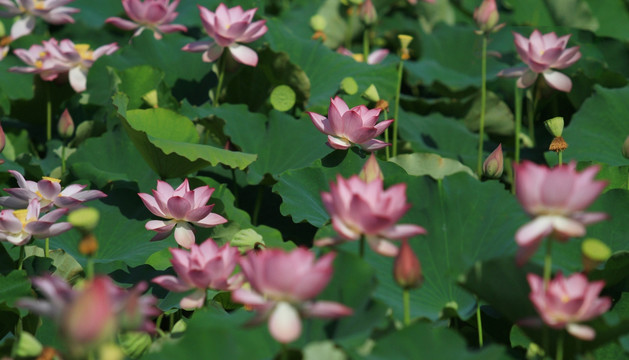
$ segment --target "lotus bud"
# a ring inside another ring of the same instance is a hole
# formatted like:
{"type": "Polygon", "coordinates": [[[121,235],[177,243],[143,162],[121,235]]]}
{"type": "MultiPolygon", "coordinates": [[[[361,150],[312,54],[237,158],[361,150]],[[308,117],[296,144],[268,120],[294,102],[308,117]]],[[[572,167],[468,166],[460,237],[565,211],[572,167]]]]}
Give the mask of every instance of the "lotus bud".
{"type": "Polygon", "coordinates": [[[82,231],[87,232],[93,231],[96,227],[99,221],[100,215],[98,210],[94,208],[88,207],[84,207],[73,211],[68,215],[68,221],[76,228],[82,231]]]}
{"type": "Polygon", "coordinates": [[[379,101],[380,99],[377,89],[374,84],[371,84],[363,93],[361,96],[367,100],[375,103],[379,101]]]}
{"type": "Polygon", "coordinates": [[[360,171],[359,176],[364,182],[368,183],[374,180],[379,179],[383,180],[384,178],[375,156],[372,152],[370,156],[360,171]]]}
{"type": "Polygon", "coordinates": [[[589,238],[584,240],[581,247],[582,253],[582,263],[584,268],[584,272],[588,273],[606,261],[611,255],[611,250],[606,244],[599,240],[594,238],[589,238]]]}
{"type": "Polygon", "coordinates": [[[495,179],[500,178],[503,172],[504,165],[502,148],[500,143],[499,145],[487,158],[483,164],[483,174],[485,177],[495,179]]]}
{"type": "Polygon", "coordinates": [[[402,244],[394,262],[394,277],[399,286],[406,290],[421,287],[423,280],[423,276],[419,260],[408,243],[408,239],[403,239],[402,244]]]}
{"type": "Polygon", "coordinates": [[[474,12],[474,19],[481,32],[484,33],[491,32],[496,26],[499,20],[499,14],[497,9],[496,0],[484,0],[480,7],[476,8],[474,12]]]}
{"type": "Polygon", "coordinates": [[[625,158],[629,159],[629,135],[625,140],[622,147],[622,153],[625,158]]]}
{"type": "Polygon", "coordinates": [[[63,138],[69,138],[73,135],[75,127],[73,120],[70,114],[66,108],[60,118],[58,124],[58,131],[59,135],[63,138]]]}
{"type": "Polygon", "coordinates": [[[372,24],[376,23],[378,16],[377,18],[377,13],[375,7],[372,2],[371,0],[365,0],[365,2],[360,6],[359,15],[363,22],[368,25],[372,25],[372,24]]]}
{"type": "Polygon", "coordinates": [[[250,250],[259,250],[266,247],[263,237],[259,234],[253,229],[241,229],[234,235],[230,242],[230,246],[237,247],[241,254],[250,250]]]}
{"type": "Polygon", "coordinates": [[[564,121],[563,117],[555,117],[544,122],[545,126],[549,133],[555,137],[561,137],[562,135],[563,130],[564,126],[564,121]]]}
{"type": "Polygon", "coordinates": [[[407,60],[410,58],[410,54],[408,48],[408,47],[413,39],[413,37],[409,35],[401,34],[398,37],[401,46],[400,55],[402,60],[407,60]]]}

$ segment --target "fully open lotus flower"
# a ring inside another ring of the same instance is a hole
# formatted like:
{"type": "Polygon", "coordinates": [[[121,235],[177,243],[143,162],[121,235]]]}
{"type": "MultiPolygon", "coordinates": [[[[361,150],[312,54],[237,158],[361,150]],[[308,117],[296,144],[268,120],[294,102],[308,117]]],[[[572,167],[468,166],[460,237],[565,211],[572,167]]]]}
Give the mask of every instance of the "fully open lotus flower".
{"type": "Polygon", "coordinates": [[[0,11],[0,17],[8,17],[21,16],[13,25],[11,31],[11,37],[17,38],[31,33],[35,26],[35,19],[38,17],[51,24],[58,25],[68,23],[75,23],[72,14],[79,12],[79,9],[64,6],[75,0],[0,0],[0,6],[6,7],[4,11],[0,11]]]}
{"type": "Polygon", "coordinates": [[[59,179],[48,177],[43,177],[43,179],[37,182],[26,180],[19,172],[12,170],[8,170],[16,179],[19,187],[3,189],[11,196],[4,197],[0,197],[0,205],[10,208],[17,209],[24,208],[30,203],[32,199],[38,199],[42,211],[46,211],[53,207],[74,209],[87,201],[108,196],[99,190],[83,190],[87,185],[73,184],[62,189],[59,179]]]}
{"type": "MultiPolygon", "coordinates": [[[[381,63],[386,57],[389,53],[389,50],[385,49],[379,49],[370,53],[367,58],[367,63],[371,65],[381,63]]],[[[364,62],[365,60],[363,54],[356,54],[347,49],[343,47],[339,47],[336,52],[353,58],[358,62],[364,62]]]]}
{"type": "Polygon", "coordinates": [[[324,205],[331,216],[333,227],[342,238],[333,239],[327,238],[316,241],[315,245],[320,246],[331,245],[342,242],[356,240],[364,236],[370,246],[375,252],[387,256],[397,256],[398,248],[387,239],[398,239],[407,238],[426,233],[425,228],[412,224],[396,224],[401,217],[407,212],[411,205],[406,203],[406,184],[402,183],[392,186],[387,191],[383,190],[383,180],[377,177],[369,182],[362,181],[358,176],[353,176],[347,180],[338,175],[336,184],[330,182],[330,193],[322,192],[321,196],[324,205]]]}
{"type": "Polygon", "coordinates": [[[517,86],[521,88],[526,88],[532,85],[536,80],[539,74],[542,74],[549,86],[560,91],[567,92],[571,91],[572,83],[569,77],[552,69],[563,69],[569,67],[581,58],[581,54],[578,46],[565,49],[571,35],[567,35],[559,37],[553,32],[543,35],[538,30],[534,30],[529,39],[517,33],[513,32],[516,48],[518,53],[528,68],[517,68],[504,70],[499,73],[500,76],[513,77],[520,77],[517,81],[517,86]]]}
{"type": "Polygon", "coordinates": [[[39,218],[40,212],[40,204],[38,199],[32,199],[26,209],[12,210],[4,210],[0,211],[0,240],[9,242],[15,245],[24,245],[29,242],[32,237],[41,238],[45,238],[55,236],[71,229],[72,225],[67,222],[55,223],[60,217],[67,213],[68,209],[56,209],[39,218]]]}
{"type": "Polygon", "coordinates": [[[576,163],[572,162],[566,165],[550,168],[524,160],[521,164],[515,164],[516,194],[519,201],[527,213],[532,216],[533,220],[520,228],[515,236],[519,248],[516,259],[519,265],[524,264],[535,252],[545,236],[550,236],[560,241],[565,241],[572,237],[584,236],[586,232],[585,225],[601,221],[607,218],[606,213],[588,213],[584,211],[599,195],[605,187],[608,182],[592,180],[599,170],[599,166],[591,166],[580,173],[576,172],[576,163]]]}
{"type": "Polygon", "coordinates": [[[132,21],[116,17],[111,17],[104,21],[124,30],[135,30],[133,37],[140,35],[144,29],[148,29],[153,30],[155,39],[162,39],[162,33],[170,33],[180,31],[188,31],[184,25],[175,24],[171,24],[179,14],[175,11],[180,1],[176,0],[169,4],[170,0],[122,0],[122,4],[127,15],[132,21]]]}
{"type": "Polygon", "coordinates": [[[187,178],[177,189],[173,189],[168,183],[158,180],[157,185],[157,190],[152,190],[154,196],[144,193],[138,194],[149,211],[154,215],[171,220],[166,221],[154,220],[147,222],[146,229],[158,232],[151,241],[166,239],[174,230],[175,241],[184,248],[190,249],[195,242],[195,237],[193,229],[190,223],[203,227],[211,227],[228,222],[225,218],[211,212],[214,205],[206,205],[215,189],[208,186],[199,187],[191,191],[187,178]]]}
{"type": "Polygon", "coordinates": [[[238,249],[227,244],[219,248],[212,239],[208,239],[200,245],[192,244],[190,251],[179,249],[169,248],[172,255],[171,263],[178,277],[167,275],[156,277],[152,281],[171,291],[180,292],[196,289],[193,293],[181,299],[180,306],[185,309],[200,308],[205,304],[206,290],[211,289],[225,291],[231,291],[240,287],[243,281],[242,274],[231,276],[237,264],[240,257],[238,249]]]}
{"type": "Polygon", "coordinates": [[[535,274],[528,274],[527,279],[531,288],[530,299],[544,322],[553,329],[565,329],[574,336],[583,340],[593,340],[596,334],[593,328],[579,323],[593,319],[606,312],[611,307],[611,298],[598,296],[605,285],[604,281],[589,282],[586,276],[578,272],[565,279],[560,272],[548,285],[546,291],[544,288],[543,279],[535,274]]]}
{"type": "Polygon", "coordinates": [[[210,11],[206,8],[198,5],[202,22],[207,34],[215,40],[209,41],[201,41],[190,43],[183,47],[183,51],[198,52],[203,52],[203,61],[208,62],[216,61],[222,54],[225,48],[228,48],[231,54],[237,62],[250,66],[256,66],[258,61],[258,57],[255,51],[241,44],[255,41],[267,32],[268,28],[265,24],[266,20],[251,22],[257,9],[251,9],[244,12],[241,6],[229,8],[222,2],[217,8],[215,13],[210,11]]]}
{"type": "Polygon", "coordinates": [[[385,147],[391,145],[380,140],[373,139],[382,133],[394,120],[386,120],[376,124],[381,110],[377,108],[369,110],[366,106],[362,105],[349,109],[346,103],[338,96],[331,99],[327,118],[317,113],[308,112],[311,120],[318,130],[328,135],[328,145],[335,149],[345,150],[355,144],[368,151],[374,151],[385,147]]]}
{"type": "Polygon", "coordinates": [[[278,249],[269,249],[256,252],[250,252],[240,260],[241,269],[250,285],[252,290],[242,288],[232,292],[232,300],[244,304],[258,312],[258,316],[252,322],[259,323],[268,319],[268,325],[271,335],[278,341],[282,343],[289,343],[299,338],[301,331],[301,317],[335,318],[352,314],[353,310],[339,303],[327,301],[312,301],[328,284],[333,273],[332,263],[336,254],[331,252],[316,260],[314,253],[304,248],[298,248],[288,253],[278,249]]]}

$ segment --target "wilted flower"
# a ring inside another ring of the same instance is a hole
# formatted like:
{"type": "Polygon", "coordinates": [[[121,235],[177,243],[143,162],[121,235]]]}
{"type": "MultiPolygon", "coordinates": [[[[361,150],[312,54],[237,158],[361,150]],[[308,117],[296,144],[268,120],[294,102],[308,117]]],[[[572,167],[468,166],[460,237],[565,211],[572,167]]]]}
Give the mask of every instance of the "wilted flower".
{"type": "Polygon", "coordinates": [[[474,10],[474,19],[476,23],[479,28],[481,33],[486,33],[493,32],[497,31],[506,24],[502,24],[498,25],[499,18],[499,14],[495,0],[483,0],[482,4],[474,10]]]}
{"type": "Polygon", "coordinates": [[[183,51],[198,52],[203,52],[203,61],[208,62],[212,62],[218,59],[222,55],[224,48],[228,48],[231,54],[237,62],[251,66],[256,66],[258,61],[258,57],[255,51],[241,44],[255,41],[267,32],[268,28],[265,24],[266,20],[258,21],[251,23],[257,8],[244,11],[240,5],[229,9],[224,3],[220,3],[215,13],[211,12],[206,8],[198,5],[202,22],[207,34],[215,40],[211,41],[201,41],[190,43],[183,47],[183,51]]]}
{"type": "Polygon", "coordinates": [[[365,236],[368,243],[375,252],[387,256],[396,256],[399,249],[387,239],[403,239],[426,233],[425,228],[412,224],[396,224],[399,219],[407,212],[411,205],[406,203],[406,184],[402,183],[392,186],[387,191],[383,190],[383,179],[376,178],[369,182],[362,181],[358,176],[353,176],[347,180],[338,175],[336,184],[330,182],[330,193],[322,192],[321,196],[324,205],[331,216],[333,227],[341,237],[340,239],[323,239],[316,242],[317,247],[353,240],[358,240],[361,236],[365,236]]]}
{"type": "Polygon", "coordinates": [[[353,144],[359,145],[362,148],[369,151],[374,151],[390,145],[390,144],[374,138],[380,135],[394,120],[386,120],[376,124],[381,110],[379,109],[373,109],[369,110],[366,106],[362,105],[349,109],[345,102],[339,96],[331,100],[328,112],[328,118],[316,113],[308,112],[313,124],[322,132],[328,136],[328,145],[333,148],[342,150],[347,149],[353,144]]]}
{"type": "Polygon", "coordinates": [[[6,10],[0,12],[0,17],[8,17],[21,16],[13,25],[11,31],[11,35],[14,39],[31,33],[35,26],[35,18],[40,17],[45,21],[52,24],[57,25],[68,23],[75,23],[72,14],[79,12],[79,9],[64,6],[75,0],[0,0],[0,6],[4,6],[6,10]]]}
{"type": "Polygon", "coordinates": [[[53,205],[60,208],[75,208],[87,201],[108,196],[99,190],[90,190],[82,191],[87,185],[73,184],[62,189],[59,179],[48,177],[43,177],[41,181],[36,182],[26,180],[19,172],[12,170],[8,171],[17,179],[18,188],[12,188],[4,189],[11,196],[4,197],[0,197],[0,205],[10,208],[17,209],[24,208],[34,199],[38,199],[41,206],[41,211],[48,211],[53,205]]]}
{"type": "Polygon", "coordinates": [[[420,287],[424,280],[421,267],[419,260],[409,244],[407,239],[403,239],[402,244],[394,262],[393,272],[394,278],[400,287],[406,290],[420,287]]]}
{"type": "Polygon", "coordinates": [[[69,111],[65,109],[60,118],[58,122],[57,130],[60,136],[64,138],[68,138],[72,136],[74,132],[74,123],[69,111]]]}
{"type": "Polygon", "coordinates": [[[576,173],[576,163],[559,166],[551,169],[545,166],[541,166],[525,160],[520,164],[515,164],[516,196],[527,213],[535,218],[520,228],[515,235],[516,241],[520,248],[517,254],[517,264],[522,265],[533,255],[545,236],[551,236],[560,241],[565,241],[571,237],[583,236],[586,232],[585,225],[601,221],[607,218],[606,213],[588,213],[583,211],[598,197],[608,182],[592,180],[600,168],[596,166],[591,166],[580,173],[576,173]]]}
{"type": "Polygon", "coordinates": [[[67,213],[68,209],[56,209],[39,218],[40,212],[40,204],[38,199],[32,199],[26,209],[12,210],[4,210],[0,211],[0,240],[9,242],[17,246],[24,245],[29,242],[32,237],[41,238],[45,238],[55,236],[71,229],[72,225],[67,222],[55,223],[60,217],[67,213]]]}
{"type": "Polygon", "coordinates": [[[127,15],[132,21],[127,20],[117,17],[111,17],[104,21],[124,30],[135,30],[133,37],[140,35],[145,28],[153,30],[155,39],[162,39],[162,33],[170,33],[178,31],[188,31],[184,25],[175,24],[171,24],[178,14],[175,10],[180,1],[176,0],[169,4],[169,0],[122,0],[122,4],[127,15]]]}
{"type": "MultiPolygon", "coordinates": [[[[367,58],[367,63],[371,65],[381,63],[386,57],[389,53],[389,50],[385,49],[379,49],[370,53],[367,58]]],[[[336,52],[346,56],[352,57],[355,61],[360,62],[365,62],[363,54],[357,54],[353,53],[349,50],[343,47],[339,47],[336,52]]]]}
{"type": "Polygon", "coordinates": [[[154,220],[147,222],[146,229],[158,232],[150,241],[158,241],[166,238],[174,231],[175,240],[183,247],[189,249],[195,242],[195,235],[190,223],[203,227],[212,227],[227,222],[226,218],[210,212],[215,205],[206,205],[215,189],[208,186],[199,187],[191,191],[187,178],[177,189],[173,189],[168,183],[158,180],[157,185],[157,190],[152,190],[154,196],[144,193],[138,194],[143,202],[150,212],[157,216],[168,219],[168,221],[154,220]]]}
{"type": "Polygon", "coordinates": [[[331,252],[316,260],[313,252],[304,248],[298,248],[288,253],[278,249],[269,249],[256,252],[251,252],[240,260],[240,267],[251,287],[251,291],[243,288],[236,290],[232,293],[232,300],[246,305],[258,312],[258,316],[252,322],[259,323],[268,319],[268,325],[271,335],[278,341],[282,343],[289,343],[299,338],[301,331],[301,317],[334,318],[351,315],[353,310],[339,303],[327,301],[312,301],[327,285],[333,273],[332,263],[336,254],[331,252]]]}
{"type": "Polygon", "coordinates": [[[180,302],[181,307],[185,309],[200,308],[205,302],[206,290],[211,289],[225,291],[231,291],[240,287],[242,283],[242,274],[231,276],[240,257],[238,249],[227,244],[219,248],[212,239],[208,239],[200,245],[192,244],[190,251],[179,249],[169,248],[172,255],[171,263],[178,277],[167,275],[155,277],[152,281],[171,291],[182,292],[195,289],[193,293],[183,298],[180,302]]]}
{"type": "Polygon", "coordinates": [[[513,32],[516,48],[518,53],[528,68],[518,68],[503,70],[498,75],[509,77],[518,77],[517,86],[521,88],[526,88],[532,85],[536,80],[539,74],[541,73],[549,86],[557,90],[567,92],[571,91],[572,83],[569,77],[552,69],[563,69],[568,67],[573,64],[581,58],[581,54],[578,46],[565,49],[571,35],[566,35],[558,38],[554,32],[542,35],[538,30],[534,30],[529,39],[528,39],[517,33],[513,32]]]}
{"type": "Polygon", "coordinates": [[[500,178],[503,172],[504,163],[503,158],[503,154],[501,144],[486,158],[483,164],[483,175],[489,178],[494,178],[492,179],[500,178]]]}
{"type": "Polygon", "coordinates": [[[543,279],[535,274],[528,274],[527,279],[531,288],[530,299],[544,322],[553,329],[565,329],[574,336],[583,340],[593,340],[596,334],[593,328],[578,323],[590,320],[606,312],[611,307],[611,300],[608,296],[600,298],[599,294],[605,285],[604,281],[588,282],[587,277],[580,273],[575,273],[566,279],[560,272],[548,285],[544,290],[543,279]]]}

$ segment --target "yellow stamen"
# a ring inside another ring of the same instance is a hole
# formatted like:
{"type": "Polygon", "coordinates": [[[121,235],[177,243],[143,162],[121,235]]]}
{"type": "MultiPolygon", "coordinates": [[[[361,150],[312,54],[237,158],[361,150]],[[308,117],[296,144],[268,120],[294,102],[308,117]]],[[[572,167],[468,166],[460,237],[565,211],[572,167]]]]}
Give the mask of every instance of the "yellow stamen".
{"type": "Polygon", "coordinates": [[[38,10],[45,10],[46,8],[45,4],[45,0],[35,0],[34,3],[34,8],[38,10]]]}
{"type": "Polygon", "coordinates": [[[565,295],[562,295],[561,299],[563,303],[566,303],[570,301],[571,300],[569,296],[567,294],[563,294],[565,295]]]}
{"type": "Polygon", "coordinates": [[[82,59],[87,60],[94,60],[93,57],[93,51],[90,50],[90,48],[89,44],[75,44],[75,48],[82,59]]]}
{"type": "Polygon", "coordinates": [[[40,68],[44,67],[43,66],[43,62],[41,60],[37,60],[36,62],[35,60],[35,67],[40,68]]]}
{"type": "Polygon", "coordinates": [[[13,215],[21,222],[23,226],[30,222],[26,219],[28,212],[28,210],[26,209],[21,209],[19,210],[15,210],[13,211],[13,215]]]}
{"type": "Polygon", "coordinates": [[[41,178],[44,180],[52,181],[50,182],[60,183],[61,180],[56,178],[44,176],[41,178]]]}

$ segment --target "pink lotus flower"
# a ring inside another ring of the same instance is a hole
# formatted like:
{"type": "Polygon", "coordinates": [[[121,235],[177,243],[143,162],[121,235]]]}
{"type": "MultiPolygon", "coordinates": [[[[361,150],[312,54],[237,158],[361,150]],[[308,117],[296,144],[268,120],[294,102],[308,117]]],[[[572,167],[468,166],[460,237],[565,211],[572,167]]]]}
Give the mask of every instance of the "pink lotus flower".
{"type": "Polygon", "coordinates": [[[122,4],[127,15],[132,21],[127,20],[117,17],[110,17],[104,21],[124,30],[135,30],[133,37],[140,35],[144,29],[148,29],[153,30],[155,39],[162,39],[162,33],[170,33],[178,31],[188,31],[184,25],[175,24],[171,24],[179,14],[175,11],[180,1],[176,0],[169,4],[169,0],[122,0],[122,4]]]}
{"type": "Polygon", "coordinates": [[[560,272],[548,285],[545,291],[542,278],[534,274],[528,274],[527,279],[531,288],[530,299],[544,322],[553,329],[565,329],[574,336],[583,340],[593,340],[596,334],[593,328],[578,323],[590,320],[606,312],[611,307],[611,299],[607,297],[599,298],[599,294],[605,285],[604,281],[596,281],[589,283],[586,276],[577,272],[566,279],[560,272]]]}
{"type": "Polygon", "coordinates": [[[195,242],[195,237],[193,229],[189,223],[208,228],[227,222],[226,218],[210,212],[215,205],[205,205],[215,190],[206,185],[190,191],[188,180],[186,179],[177,189],[173,189],[168,183],[158,180],[157,185],[157,190],[152,190],[154,196],[144,193],[138,194],[149,211],[154,215],[171,220],[166,221],[158,220],[150,220],[145,226],[147,230],[158,232],[150,241],[156,241],[164,239],[174,231],[175,241],[184,248],[190,249],[195,242]]]}
{"type": "Polygon", "coordinates": [[[398,285],[404,289],[407,290],[420,287],[423,283],[424,279],[421,267],[419,260],[409,244],[407,239],[403,239],[402,244],[394,262],[393,272],[394,278],[398,285]]]}
{"type": "Polygon", "coordinates": [[[517,33],[513,32],[516,48],[518,53],[528,68],[517,68],[504,70],[499,73],[500,76],[513,77],[518,77],[517,86],[521,88],[526,88],[532,85],[536,80],[539,74],[542,74],[549,86],[560,91],[567,92],[571,91],[572,83],[569,77],[552,69],[563,69],[568,67],[573,64],[581,58],[581,54],[578,46],[565,49],[571,35],[566,35],[558,38],[554,32],[542,35],[538,30],[534,30],[529,39],[528,39],[517,33]]]}
{"type": "Polygon", "coordinates": [[[72,14],[79,12],[79,9],[69,7],[65,7],[65,5],[75,0],[0,0],[0,6],[4,6],[6,10],[0,12],[0,17],[9,17],[20,16],[20,19],[14,23],[11,29],[11,36],[15,39],[29,34],[34,30],[36,17],[40,17],[45,21],[52,24],[57,25],[68,23],[74,23],[74,19],[72,18],[72,14]]]}
{"type": "Polygon", "coordinates": [[[331,216],[333,227],[342,238],[333,239],[327,238],[316,241],[315,245],[320,246],[331,245],[347,241],[358,240],[361,236],[365,236],[368,243],[374,251],[385,256],[397,256],[398,248],[387,239],[398,239],[407,238],[426,233],[425,228],[412,224],[396,224],[399,219],[407,212],[411,205],[406,203],[406,184],[397,184],[384,191],[382,179],[376,178],[369,182],[365,182],[356,175],[347,180],[338,175],[337,180],[338,184],[330,183],[330,193],[322,192],[321,196],[324,205],[331,216]]]}
{"type": "Polygon", "coordinates": [[[256,66],[258,61],[258,57],[255,51],[241,44],[255,41],[267,32],[268,28],[265,24],[266,20],[258,21],[251,23],[257,8],[244,11],[240,5],[229,9],[224,3],[220,3],[215,13],[211,12],[206,8],[198,5],[202,22],[207,34],[215,40],[211,41],[201,41],[190,43],[183,47],[183,51],[196,52],[203,52],[203,61],[208,62],[212,62],[217,60],[222,55],[224,48],[228,48],[231,54],[237,62],[250,66],[256,66]]]}
{"type": "Polygon", "coordinates": [[[232,293],[232,300],[247,305],[259,313],[252,323],[259,323],[268,319],[268,325],[271,335],[278,341],[282,343],[289,343],[299,338],[301,331],[301,317],[334,318],[351,315],[353,310],[339,303],[327,301],[312,301],[328,284],[333,273],[332,263],[336,254],[330,252],[316,261],[314,253],[304,248],[298,248],[288,253],[278,249],[269,249],[258,252],[251,252],[245,257],[240,259],[240,267],[251,287],[251,291],[243,288],[236,290],[232,293]]]}
{"type": "MultiPolygon", "coordinates": [[[[379,49],[370,53],[367,58],[367,64],[373,65],[374,64],[378,64],[382,62],[386,57],[389,53],[389,50],[385,49],[379,49]]],[[[339,47],[336,52],[346,56],[352,57],[355,61],[360,62],[364,62],[365,60],[363,54],[357,54],[353,53],[349,50],[343,47],[339,47]]]]}
{"type": "Polygon", "coordinates": [[[391,145],[380,140],[373,139],[382,133],[394,120],[386,120],[376,124],[381,110],[379,109],[373,109],[369,110],[366,106],[362,105],[349,109],[345,102],[338,96],[331,100],[328,112],[328,118],[316,113],[308,112],[311,120],[318,130],[328,135],[328,145],[335,149],[345,150],[355,144],[368,151],[374,151],[385,147],[391,145]]]}
{"type": "Polygon", "coordinates": [[[38,199],[42,211],[46,211],[53,207],[73,209],[90,200],[108,196],[99,190],[83,190],[87,185],[73,184],[62,189],[59,179],[48,177],[43,177],[41,181],[36,182],[26,180],[19,172],[12,170],[8,171],[16,178],[19,188],[3,189],[11,195],[4,197],[0,197],[0,205],[10,208],[17,209],[24,208],[30,203],[32,199],[38,199]]]}
{"type": "Polygon", "coordinates": [[[14,210],[4,210],[0,211],[0,240],[9,242],[18,246],[27,244],[32,237],[41,238],[45,238],[58,235],[72,228],[71,224],[67,222],[55,223],[60,217],[67,213],[68,209],[56,209],[39,218],[40,212],[40,204],[38,199],[32,199],[26,209],[14,210]]]}
{"type": "Polygon", "coordinates": [[[180,292],[196,289],[193,293],[183,298],[180,302],[181,307],[185,309],[200,308],[204,305],[207,289],[230,291],[237,289],[242,285],[242,274],[231,276],[240,257],[238,249],[227,244],[219,248],[212,239],[208,239],[199,246],[193,243],[189,251],[170,248],[172,256],[171,262],[178,277],[167,275],[156,277],[152,281],[171,291],[180,292]]]}
{"type": "Polygon", "coordinates": [[[586,232],[585,225],[601,221],[608,217],[603,213],[587,213],[583,211],[598,197],[608,182],[592,180],[600,168],[596,166],[591,166],[580,173],[576,173],[576,163],[572,162],[566,165],[556,167],[551,169],[545,166],[540,166],[526,160],[520,164],[515,164],[516,193],[518,199],[527,213],[535,218],[520,228],[515,235],[516,241],[520,247],[517,254],[517,264],[522,265],[533,255],[541,243],[544,237],[551,236],[560,241],[566,241],[571,237],[583,236],[586,232]]]}

